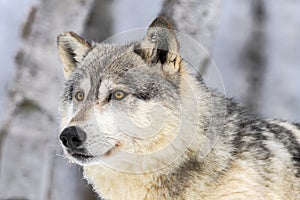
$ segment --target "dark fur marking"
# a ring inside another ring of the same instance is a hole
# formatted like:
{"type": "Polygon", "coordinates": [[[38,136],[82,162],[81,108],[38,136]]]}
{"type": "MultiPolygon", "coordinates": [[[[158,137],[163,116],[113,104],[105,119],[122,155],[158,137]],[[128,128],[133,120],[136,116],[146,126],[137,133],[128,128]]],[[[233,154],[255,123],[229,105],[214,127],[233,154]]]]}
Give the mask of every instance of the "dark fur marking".
{"type": "Polygon", "coordinates": [[[300,123],[293,123],[294,127],[295,125],[300,131],[300,123]]]}
{"type": "Polygon", "coordinates": [[[258,160],[262,160],[266,161],[270,159],[273,155],[271,151],[267,148],[263,142],[264,141],[268,140],[268,138],[262,134],[264,132],[263,127],[265,127],[265,122],[260,120],[255,116],[246,112],[243,108],[239,107],[237,112],[236,108],[237,104],[238,103],[232,102],[227,105],[227,115],[233,115],[238,112],[240,114],[236,117],[240,119],[239,120],[238,124],[237,132],[231,144],[236,148],[232,152],[233,156],[238,156],[245,152],[253,152],[253,156],[255,156],[258,160]]]}
{"type": "Polygon", "coordinates": [[[167,60],[168,50],[160,49],[158,49],[157,52],[157,58],[155,62],[157,63],[159,61],[162,63],[160,64],[165,64],[167,60]]]}
{"type": "Polygon", "coordinates": [[[96,95],[95,96],[98,101],[99,98],[99,90],[101,83],[101,79],[97,82],[96,89],[96,95]]]}
{"type": "Polygon", "coordinates": [[[133,49],[134,53],[135,53],[140,56],[143,60],[147,60],[146,59],[145,49],[142,49],[140,45],[141,44],[138,44],[134,46],[134,51],[133,49]]]}
{"type": "Polygon", "coordinates": [[[134,94],[132,95],[139,99],[146,101],[152,99],[150,98],[154,98],[149,94],[151,93],[137,93],[139,94],[134,94]]]}
{"type": "Polygon", "coordinates": [[[159,46],[157,49],[156,55],[152,58],[148,58],[147,55],[147,49],[143,49],[139,46],[141,45],[135,45],[134,50],[132,50],[144,60],[147,62],[149,62],[155,64],[159,62],[162,64],[165,64],[167,60],[167,56],[169,51],[167,50],[168,46],[166,43],[165,45],[159,46]]]}
{"type": "Polygon", "coordinates": [[[180,197],[183,198],[183,194],[184,194],[186,190],[190,185],[190,181],[194,179],[194,173],[200,174],[201,170],[202,172],[202,167],[203,167],[199,160],[197,160],[197,156],[193,156],[188,160],[186,161],[180,166],[176,169],[170,174],[168,179],[164,184],[168,187],[169,193],[172,198],[176,198],[180,197]],[[179,182],[177,181],[180,180],[179,182]]]}
{"type": "MultiPolygon", "coordinates": [[[[238,116],[233,118],[234,122],[227,122],[230,123],[235,123],[236,117],[240,123],[237,123],[237,127],[234,131],[238,133],[233,134],[234,138],[231,142],[231,146],[235,148],[230,153],[237,159],[244,159],[243,156],[249,156],[249,153],[253,158],[253,162],[257,165],[261,165],[266,166],[261,168],[262,171],[258,171],[259,176],[264,180],[264,185],[267,187],[272,182],[270,178],[271,173],[268,167],[271,164],[272,160],[271,158],[275,156],[270,149],[266,146],[265,141],[272,139],[262,133],[265,132],[266,127],[265,123],[267,122],[261,120],[253,115],[250,114],[245,110],[241,107],[238,108],[239,111],[233,109],[229,109],[232,115],[240,113],[238,116]]],[[[231,105],[237,105],[234,101],[231,105]]]]}
{"type": "Polygon", "coordinates": [[[109,92],[109,94],[105,100],[105,102],[110,102],[112,98],[112,92],[109,92]]]}
{"type": "Polygon", "coordinates": [[[71,46],[70,46],[66,44],[63,48],[64,48],[64,49],[68,54],[68,59],[72,61],[71,62],[75,67],[78,63],[76,59],[75,60],[76,55],[74,51],[71,46]]]}
{"type": "Polygon", "coordinates": [[[67,100],[72,101],[74,88],[74,87],[73,83],[71,86],[70,84],[69,91],[69,99],[67,100]]]}
{"type": "Polygon", "coordinates": [[[227,118],[231,116],[233,113],[237,112],[237,108],[238,108],[237,102],[233,99],[227,99],[226,103],[227,113],[227,118]]]}
{"type": "Polygon", "coordinates": [[[160,61],[161,64],[165,64],[167,62],[167,58],[169,51],[169,42],[171,42],[167,40],[171,40],[169,38],[161,37],[160,36],[157,40],[157,44],[158,42],[156,49],[157,47],[157,51],[155,56],[152,60],[152,63],[158,63],[160,61]]]}
{"type": "Polygon", "coordinates": [[[296,177],[299,177],[300,179],[300,145],[297,141],[296,138],[293,133],[289,130],[279,125],[270,123],[266,123],[266,127],[272,132],[273,132],[276,138],[277,139],[282,143],[291,155],[293,164],[297,170],[296,177]]]}
{"type": "Polygon", "coordinates": [[[70,81],[68,82],[66,82],[65,87],[64,94],[63,92],[64,100],[65,101],[72,101],[73,97],[74,85],[74,83],[70,81]]]}
{"type": "Polygon", "coordinates": [[[134,96],[142,100],[149,100],[153,98],[157,95],[159,91],[156,85],[154,83],[150,84],[152,83],[148,84],[146,88],[141,89],[137,89],[133,94],[133,96],[134,96]]]}

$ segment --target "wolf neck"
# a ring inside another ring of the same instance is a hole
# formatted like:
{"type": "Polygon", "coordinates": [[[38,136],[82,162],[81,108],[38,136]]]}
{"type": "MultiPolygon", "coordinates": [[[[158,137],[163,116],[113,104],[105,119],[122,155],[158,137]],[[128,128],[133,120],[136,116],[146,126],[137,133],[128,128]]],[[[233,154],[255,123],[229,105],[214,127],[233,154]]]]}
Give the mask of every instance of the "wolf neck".
{"type": "MultiPolygon", "coordinates": [[[[208,136],[208,131],[209,121],[211,118],[212,104],[208,103],[210,98],[207,90],[201,87],[195,79],[183,71],[183,80],[180,86],[182,101],[182,105],[186,112],[191,115],[194,121],[196,116],[199,121],[186,124],[188,131],[185,131],[183,139],[193,137],[191,141],[181,141],[181,144],[188,144],[185,153],[168,166],[156,171],[144,173],[128,173],[119,171],[100,165],[84,166],[84,175],[88,182],[92,184],[95,190],[105,198],[110,199],[184,199],[186,188],[190,187],[194,184],[193,177],[197,177],[197,180],[201,179],[201,183],[197,183],[197,188],[202,188],[216,178],[216,173],[215,169],[222,169],[222,163],[208,162],[218,154],[217,149],[210,152],[206,151],[200,152],[205,144],[210,142],[208,136]],[[188,126],[192,126],[197,125],[195,134],[188,126]],[[211,164],[208,167],[206,163],[215,163],[213,167],[211,164]],[[193,101],[196,96],[197,100],[196,104],[193,101]],[[197,104],[197,108],[190,105],[197,104]],[[204,157],[203,154],[209,154],[204,157]]],[[[187,121],[191,121],[189,118],[187,121]]]]}

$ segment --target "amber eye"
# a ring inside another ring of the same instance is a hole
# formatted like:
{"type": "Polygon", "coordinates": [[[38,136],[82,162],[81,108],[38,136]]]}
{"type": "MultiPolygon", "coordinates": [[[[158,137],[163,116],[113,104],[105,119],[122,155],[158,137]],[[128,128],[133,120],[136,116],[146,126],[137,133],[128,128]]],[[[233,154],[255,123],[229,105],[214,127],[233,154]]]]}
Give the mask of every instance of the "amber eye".
{"type": "Polygon", "coordinates": [[[82,101],[84,98],[85,97],[84,92],[80,91],[76,93],[75,96],[76,100],[78,101],[82,101]]]}
{"type": "Polygon", "coordinates": [[[122,100],[126,95],[127,94],[120,90],[118,90],[114,92],[113,95],[114,99],[118,100],[122,100]]]}

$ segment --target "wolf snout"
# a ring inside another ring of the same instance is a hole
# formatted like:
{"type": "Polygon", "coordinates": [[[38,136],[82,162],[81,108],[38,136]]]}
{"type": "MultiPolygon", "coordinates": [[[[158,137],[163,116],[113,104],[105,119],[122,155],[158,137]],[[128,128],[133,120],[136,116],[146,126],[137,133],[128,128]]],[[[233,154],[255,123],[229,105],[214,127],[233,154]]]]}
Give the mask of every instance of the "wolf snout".
{"type": "Polygon", "coordinates": [[[65,128],[60,135],[59,139],[60,139],[63,145],[64,146],[69,150],[73,151],[75,150],[79,150],[80,146],[85,142],[86,138],[86,133],[80,128],[76,126],[71,126],[66,128],[65,128]]]}

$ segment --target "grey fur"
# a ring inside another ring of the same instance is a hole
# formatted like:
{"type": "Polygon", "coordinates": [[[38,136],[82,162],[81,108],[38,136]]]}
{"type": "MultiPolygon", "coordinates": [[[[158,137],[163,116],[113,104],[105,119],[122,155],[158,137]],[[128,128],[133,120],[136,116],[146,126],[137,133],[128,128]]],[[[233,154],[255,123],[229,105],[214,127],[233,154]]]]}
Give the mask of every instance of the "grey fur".
{"type": "MultiPolygon", "coordinates": [[[[286,195],[293,199],[298,199],[300,191],[300,145],[299,124],[288,124],[291,129],[284,126],[283,122],[273,120],[265,120],[249,112],[234,101],[215,91],[208,89],[202,81],[194,78],[197,94],[201,94],[198,106],[203,109],[203,113],[199,113],[201,128],[194,138],[204,141],[195,141],[185,151],[184,155],[165,169],[159,169],[154,172],[147,172],[140,174],[133,174],[108,170],[103,176],[97,174],[106,169],[96,165],[90,168],[86,166],[85,173],[86,178],[93,184],[97,192],[107,198],[116,198],[122,196],[120,188],[114,188],[114,192],[109,193],[96,180],[106,180],[113,181],[116,186],[121,179],[112,177],[126,177],[125,181],[138,179],[145,176],[149,183],[146,196],[130,196],[130,187],[125,184],[121,187],[128,187],[124,195],[129,198],[142,199],[164,198],[169,199],[184,199],[253,198],[253,193],[260,191],[263,199],[282,198],[286,195]],[[236,178],[241,182],[242,188],[237,188],[236,178]],[[208,145],[212,148],[205,152],[204,145],[208,145]],[[239,173],[245,172],[245,176],[239,177],[239,173]],[[245,189],[250,182],[255,186],[250,185],[249,189],[245,189]],[[214,137],[214,131],[218,133],[218,138],[214,137]],[[204,157],[199,156],[199,151],[203,153],[204,157]],[[96,174],[91,173],[100,167],[96,174]],[[283,182],[284,188],[278,189],[283,182]],[[248,176],[248,171],[253,173],[248,176]],[[282,158],[286,162],[281,162],[282,158]]],[[[71,124],[66,118],[66,114],[88,131],[96,129],[86,118],[87,113],[95,103],[102,105],[101,109],[111,101],[115,101],[123,109],[129,109],[133,112],[138,112],[140,103],[159,102],[165,107],[175,112],[180,109],[185,90],[182,89],[182,72],[187,65],[180,57],[178,50],[178,43],[171,26],[164,18],[158,18],[152,24],[144,40],[130,43],[122,46],[103,43],[92,45],[79,63],[72,60],[75,67],[71,74],[66,77],[65,89],[61,104],[62,128],[71,124]],[[83,80],[88,80],[90,88],[83,102],[74,101],[74,93],[80,89],[83,80]],[[121,87],[128,97],[123,103],[110,98],[113,92],[119,88],[115,87],[121,87]],[[107,88],[108,92],[103,94],[100,89],[108,80],[114,85],[107,88]],[[73,101],[73,110],[71,115],[65,113],[73,101]],[[155,27],[169,28],[162,32],[155,27]],[[153,41],[153,33],[156,34],[153,41]]],[[[95,135],[88,140],[89,144],[84,145],[85,148],[96,143],[99,147],[97,138],[103,136],[95,135]]],[[[79,163],[85,166],[90,160],[80,160],[79,163]]],[[[109,156],[113,154],[110,149],[105,155],[109,156]]],[[[74,54],[71,49],[67,49],[70,55],[74,54]]],[[[137,188],[143,188],[142,182],[137,188]]],[[[80,43],[76,47],[81,48],[80,43]]]]}

